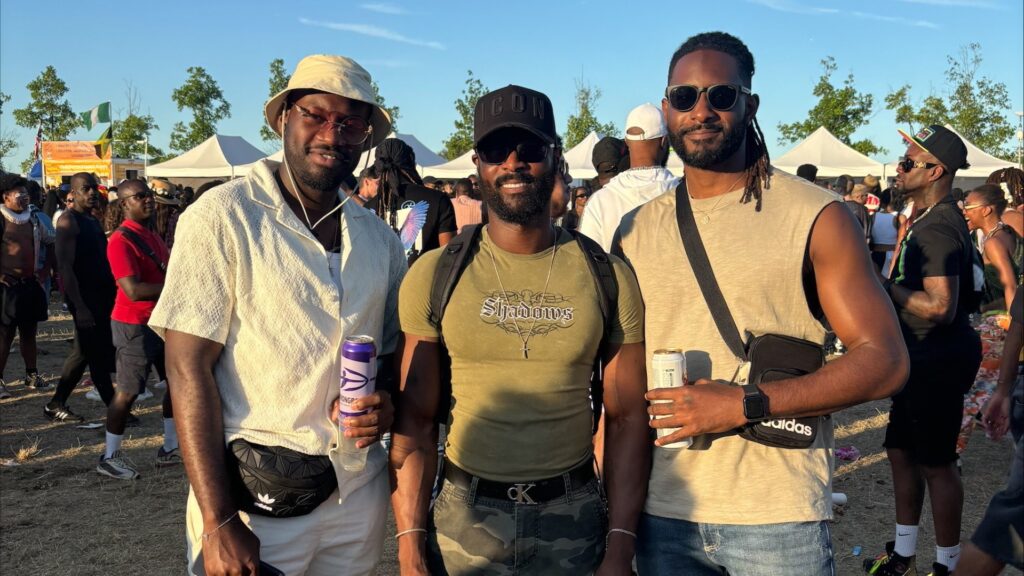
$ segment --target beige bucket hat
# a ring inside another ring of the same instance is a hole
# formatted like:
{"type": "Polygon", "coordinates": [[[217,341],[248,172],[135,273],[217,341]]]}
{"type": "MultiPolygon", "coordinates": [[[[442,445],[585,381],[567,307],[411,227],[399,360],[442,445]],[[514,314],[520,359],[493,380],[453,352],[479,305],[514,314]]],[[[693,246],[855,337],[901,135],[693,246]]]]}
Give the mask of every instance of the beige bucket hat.
{"type": "Polygon", "coordinates": [[[304,58],[299,62],[285,89],[270,98],[265,105],[265,115],[268,125],[280,136],[280,117],[289,92],[296,90],[314,90],[336,95],[370,104],[372,108],[370,122],[372,129],[368,145],[372,148],[388,137],[391,131],[391,119],[388,113],[376,104],[369,72],[353,60],[346,57],[333,55],[312,55],[304,58]]]}

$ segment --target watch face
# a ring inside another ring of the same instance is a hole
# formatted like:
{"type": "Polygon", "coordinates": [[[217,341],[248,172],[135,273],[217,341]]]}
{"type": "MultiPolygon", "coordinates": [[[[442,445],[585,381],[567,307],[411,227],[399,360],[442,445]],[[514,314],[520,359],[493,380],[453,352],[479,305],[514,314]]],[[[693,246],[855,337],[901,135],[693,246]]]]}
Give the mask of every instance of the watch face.
{"type": "Polygon", "coordinates": [[[749,420],[756,420],[765,418],[766,414],[766,410],[764,398],[758,394],[744,397],[744,415],[749,420]]]}

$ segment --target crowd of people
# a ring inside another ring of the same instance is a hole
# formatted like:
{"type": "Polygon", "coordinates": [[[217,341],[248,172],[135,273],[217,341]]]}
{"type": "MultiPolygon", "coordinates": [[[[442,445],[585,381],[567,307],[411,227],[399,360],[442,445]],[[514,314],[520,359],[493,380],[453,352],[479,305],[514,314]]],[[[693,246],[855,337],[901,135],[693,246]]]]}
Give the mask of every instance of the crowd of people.
{"type": "Polygon", "coordinates": [[[1024,561],[1024,392],[1020,376],[1023,171],[1008,168],[966,193],[953,190],[957,171],[968,167],[966,146],[956,134],[936,124],[904,137],[907,147],[886,190],[875,176],[819,181],[814,166],[802,166],[796,176],[773,170],[757,117],[754,55],[732,34],[713,32],[692,36],[671,55],[661,107],[644,103],[629,111],[622,139],[605,138],[593,148],[596,177],[575,187],[566,167],[551,100],[540,91],[513,84],[484,94],[475,105],[473,133],[475,174],[453,182],[419,177],[412,147],[394,138],[367,71],[348,57],[319,55],[301,60],[285,88],[265,103],[266,122],[283,141],[283,161],[261,160],[247,176],[182,192],[164,180],[127,180],[105,194],[92,174],[77,174],[39,211],[39,188],[15,175],[3,175],[2,304],[3,364],[17,330],[29,388],[48,386],[36,369],[34,335],[52,289],[61,291],[75,326],[74,344],[44,416],[61,423],[80,420],[67,404],[86,367],[107,410],[106,445],[97,472],[130,481],[140,474],[119,448],[134,405],[154,369],[167,388],[159,465],[184,464],[190,483],[185,525],[189,574],[372,574],[382,554],[390,499],[402,574],[835,574],[831,534],[834,446],[831,413],[871,400],[893,399],[884,443],[894,486],[894,538],[863,569],[878,575],[916,575],[917,534],[925,495],[931,498],[936,540],[932,575],[992,574],[1024,561]],[[956,454],[965,400],[983,361],[977,318],[1010,312],[997,384],[979,417],[992,437],[1012,431],[1017,451],[1007,490],[995,496],[967,547],[960,549],[963,487],[956,454]],[[339,375],[343,342],[360,334],[376,345],[376,389],[339,411],[339,375]],[[687,385],[663,387],[662,356],[678,358],[687,385]],[[673,150],[686,166],[683,180],[664,168],[673,150]],[[376,146],[375,163],[354,174],[362,150],[376,146]],[[344,463],[349,445],[366,457],[357,470],[344,463]],[[825,360],[825,342],[832,336],[840,353],[825,360]]]}

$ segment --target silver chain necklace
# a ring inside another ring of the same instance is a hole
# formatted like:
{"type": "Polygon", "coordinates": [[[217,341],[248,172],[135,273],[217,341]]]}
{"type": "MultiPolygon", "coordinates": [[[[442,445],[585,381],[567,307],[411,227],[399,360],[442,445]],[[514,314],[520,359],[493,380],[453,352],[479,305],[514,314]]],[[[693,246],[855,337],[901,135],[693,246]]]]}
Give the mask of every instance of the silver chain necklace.
{"type": "MultiPolygon", "coordinates": [[[[537,321],[537,316],[534,317],[526,336],[524,337],[517,321],[516,315],[512,314],[513,323],[517,334],[522,344],[523,359],[528,359],[528,343],[533,334],[537,321]]],[[[558,247],[559,239],[559,234],[557,229],[553,227],[553,231],[555,234],[552,249],[552,256],[549,264],[549,268],[543,289],[541,293],[542,298],[546,294],[549,284],[558,247]]],[[[508,300],[508,293],[505,289],[497,268],[495,259],[493,253],[495,247],[493,246],[488,251],[494,272],[502,292],[502,299],[511,307],[508,300]]]]}
{"type": "MultiPolygon", "coordinates": [[[[732,187],[747,175],[746,171],[743,171],[738,178],[729,185],[724,192],[720,195],[720,199],[708,210],[701,210],[691,204],[693,210],[701,215],[701,222],[704,224],[708,224],[711,220],[710,214],[714,213],[720,208],[720,204],[724,201],[725,195],[732,191],[732,187]]],[[[691,194],[689,198],[694,199],[691,194]]]]}

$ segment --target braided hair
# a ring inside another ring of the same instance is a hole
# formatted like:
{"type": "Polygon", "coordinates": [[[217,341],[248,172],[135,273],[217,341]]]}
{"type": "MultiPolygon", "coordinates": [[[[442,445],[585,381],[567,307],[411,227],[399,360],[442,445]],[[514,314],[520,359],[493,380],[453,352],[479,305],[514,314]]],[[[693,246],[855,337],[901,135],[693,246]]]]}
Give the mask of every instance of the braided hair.
{"type": "Polygon", "coordinates": [[[1018,206],[1024,203],[1024,171],[1015,167],[1011,167],[995,171],[988,176],[985,184],[1000,184],[1005,183],[1008,190],[1013,200],[1013,205],[1018,206]]]}
{"type": "Polygon", "coordinates": [[[376,150],[376,155],[372,170],[373,175],[380,180],[378,187],[378,201],[376,209],[377,214],[393,228],[398,230],[397,217],[397,212],[401,204],[401,187],[410,182],[422,186],[422,181],[416,170],[415,154],[412,148],[402,140],[395,138],[388,138],[379,144],[376,150]]]}
{"type": "MultiPolygon", "coordinates": [[[[706,32],[690,37],[673,54],[668,71],[668,83],[670,83],[674,67],[682,57],[700,50],[712,50],[729,55],[735,60],[743,84],[749,88],[755,69],[754,58],[748,48],[739,38],[724,32],[706,32]]],[[[762,189],[770,189],[771,168],[769,155],[764,136],[755,116],[746,130],[745,168],[747,175],[745,187],[741,202],[746,204],[752,200],[756,201],[755,210],[760,211],[762,204],[762,189]]]]}

